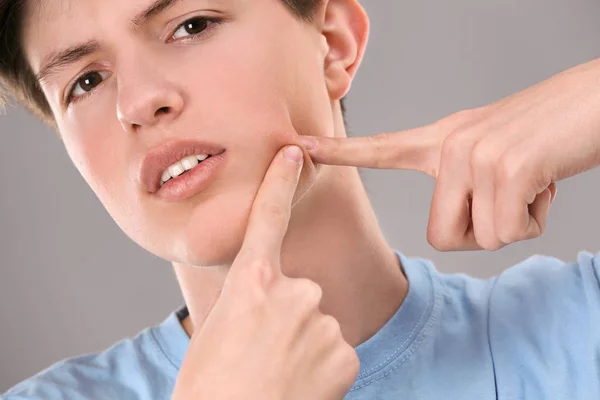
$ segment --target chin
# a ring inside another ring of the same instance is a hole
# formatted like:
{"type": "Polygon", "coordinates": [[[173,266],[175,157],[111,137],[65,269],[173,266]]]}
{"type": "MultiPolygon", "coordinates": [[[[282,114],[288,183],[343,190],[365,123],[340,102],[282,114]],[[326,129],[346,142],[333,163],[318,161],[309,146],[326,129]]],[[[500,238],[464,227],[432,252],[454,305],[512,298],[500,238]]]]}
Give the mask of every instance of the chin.
{"type": "Polygon", "coordinates": [[[162,218],[154,224],[159,229],[153,229],[159,233],[154,236],[146,236],[146,243],[137,242],[144,248],[154,254],[168,261],[191,266],[206,267],[229,265],[234,261],[241,247],[245,234],[253,198],[251,194],[242,197],[238,192],[237,196],[232,195],[222,196],[209,202],[201,202],[181,208],[175,218],[162,218]]]}
{"type": "MultiPolygon", "coordinates": [[[[211,204],[200,203],[195,206],[184,229],[185,234],[181,235],[178,244],[173,250],[169,260],[183,264],[200,267],[227,265],[231,265],[237,256],[243,243],[251,210],[258,189],[258,185],[250,190],[246,187],[240,187],[238,191],[230,190],[211,204]]],[[[310,196],[312,188],[317,179],[318,171],[312,163],[307,163],[301,175],[300,180],[292,201],[292,217],[296,205],[302,201],[306,201],[310,196]]]]}
{"type": "Polygon", "coordinates": [[[185,233],[181,238],[178,248],[174,249],[175,257],[180,263],[192,266],[203,267],[226,265],[231,265],[239,252],[243,243],[248,221],[251,204],[247,206],[242,206],[208,216],[204,212],[199,212],[191,218],[190,225],[186,227],[185,233]]]}
{"type": "MultiPolygon", "coordinates": [[[[208,200],[189,201],[179,205],[167,214],[165,209],[148,211],[145,215],[136,215],[137,220],[153,222],[140,224],[130,220],[129,223],[119,225],[126,235],[143,248],[153,254],[168,261],[191,266],[204,267],[231,265],[239,252],[243,243],[251,210],[260,182],[255,185],[241,184],[234,188],[228,188],[208,200]]],[[[305,200],[316,180],[315,166],[309,164],[303,171],[293,199],[293,207],[298,203],[305,200]]]]}

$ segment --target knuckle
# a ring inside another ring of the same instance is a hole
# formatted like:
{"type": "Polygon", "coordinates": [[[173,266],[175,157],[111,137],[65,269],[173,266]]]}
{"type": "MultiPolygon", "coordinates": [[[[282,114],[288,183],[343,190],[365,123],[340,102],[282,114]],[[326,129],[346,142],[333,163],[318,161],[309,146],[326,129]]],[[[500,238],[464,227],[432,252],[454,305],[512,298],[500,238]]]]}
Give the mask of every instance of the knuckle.
{"type": "Polygon", "coordinates": [[[441,230],[430,227],[427,231],[427,240],[430,245],[436,250],[442,252],[450,251],[456,248],[456,244],[452,238],[452,236],[444,234],[441,230]]]}
{"type": "Polygon", "coordinates": [[[543,226],[540,226],[539,229],[535,229],[525,234],[522,240],[528,240],[536,238],[542,235],[544,231],[544,230],[543,226]]]}
{"type": "Polygon", "coordinates": [[[465,109],[454,113],[450,115],[450,118],[456,123],[463,124],[467,123],[471,121],[476,117],[478,113],[478,109],[465,109]]]}
{"type": "Polygon", "coordinates": [[[345,373],[348,380],[347,383],[351,385],[354,381],[356,376],[359,372],[360,368],[360,361],[358,356],[354,348],[348,344],[346,342],[340,349],[338,353],[338,362],[342,369],[345,373]]]}
{"type": "Polygon", "coordinates": [[[495,236],[493,229],[494,229],[493,225],[490,225],[489,222],[484,219],[480,219],[474,218],[473,227],[473,233],[475,242],[478,247],[484,250],[490,251],[494,251],[500,248],[500,245],[497,238],[495,236]]]}
{"type": "Polygon", "coordinates": [[[505,226],[498,229],[498,235],[501,240],[505,243],[513,243],[525,239],[524,234],[519,232],[518,230],[513,227],[509,225],[505,225],[505,226]]]}
{"type": "Polygon", "coordinates": [[[315,306],[319,304],[322,297],[322,288],[316,283],[308,279],[299,279],[297,283],[297,288],[299,295],[304,302],[312,306],[315,306]]]}
{"type": "Polygon", "coordinates": [[[499,184],[504,185],[509,184],[517,179],[523,175],[526,169],[526,159],[510,154],[506,154],[500,158],[497,164],[497,168],[495,173],[495,177],[499,183],[499,184]]]}
{"type": "Polygon", "coordinates": [[[448,241],[439,240],[437,241],[429,242],[434,249],[440,252],[448,252],[454,250],[454,246],[448,241]]]}
{"type": "Polygon", "coordinates": [[[285,277],[283,281],[285,285],[282,296],[286,298],[286,301],[282,302],[281,306],[286,307],[287,312],[303,320],[309,318],[317,312],[322,296],[322,290],[319,285],[307,279],[301,278],[291,278],[285,277]]]}
{"type": "Polygon", "coordinates": [[[263,288],[270,287],[275,280],[276,276],[274,272],[275,269],[272,264],[268,261],[259,259],[251,261],[247,266],[247,267],[243,269],[247,275],[241,280],[240,284],[243,286],[249,286],[248,277],[251,282],[259,284],[263,288]]]}
{"type": "Polygon", "coordinates": [[[468,135],[467,131],[460,130],[456,130],[449,135],[444,141],[442,145],[442,149],[441,153],[442,159],[448,162],[452,162],[461,160],[465,158],[466,144],[465,146],[466,141],[465,140],[467,135],[468,135]]]}
{"type": "Polygon", "coordinates": [[[452,130],[457,128],[461,126],[465,126],[474,120],[476,110],[472,109],[465,109],[451,114],[446,117],[439,120],[435,122],[436,126],[443,130],[452,130]]]}
{"type": "Polygon", "coordinates": [[[501,247],[497,240],[493,239],[494,238],[482,237],[477,237],[476,235],[476,242],[478,246],[485,250],[490,251],[495,251],[499,249],[501,247]]]}
{"type": "Polygon", "coordinates": [[[319,145],[319,151],[324,152],[325,152],[336,158],[340,157],[340,155],[342,152],[342,145],[341,143],[337,141],[333,141],[323,140],[319,145]]]}
{"type": "Polygon", "coordinates": [[[517,241],[518,241],[518,239],[514,233],[510,232],[506,232],[502,233],[499,233],[499,235],[505,243],[513,243],[517,241]]]}
{"type": "Polygon", "coordinates": [[[498,235],[501,239],[503,241],[506,243],[511,243],[515,242],[515,237],[513,233],[512,232],[500,231],[499,231],[498,235]]]}
{"type": "MultiPolygon", "coordinates": [[[[390,149],[396,148],[392,144],[393,134],[389,132],[385,132],[374,136],[367,136],[367,140],[369,143],[369,147],[374,149],[377,154],[385,154],[390,152],[390,149]]],[[[383,160],[379,159],[375,159],[375,168],[383,167],[383,160]]]]}
{"type": "Polygon", "coordinates": [[[519,228],[517,223],[509,218],[504,218],[500,223],[497,217],[495,226],[496,234],[499,240],[504,244],[508,244],[516,242],[525,239],[524,234],[519,228]]]}
{"type": "Polygon", "coordinates": [[[378,150],[380,150],[387,146],[391,141],[393,135],[389,132],[385,132],[372,136],[368,136],[367,139],[378,150]]]}
{"type": "Polygon", "coordinates": [[[337,342],[342,340],[341,332],[341,328],[338,321],[334,317],[330,315],[323,315],[320,321],[320,326],[319,333],[322,339],[326,342],[337,342]]]}
{"type": "Polygon", "coordinates": [[[476,172],[479,170],[486,170],[493,166],[494,162],[494,156],[497,152],[487,144],[480,142],[474,147],[471,159],[471,167],[474,172],[476,172]]]}

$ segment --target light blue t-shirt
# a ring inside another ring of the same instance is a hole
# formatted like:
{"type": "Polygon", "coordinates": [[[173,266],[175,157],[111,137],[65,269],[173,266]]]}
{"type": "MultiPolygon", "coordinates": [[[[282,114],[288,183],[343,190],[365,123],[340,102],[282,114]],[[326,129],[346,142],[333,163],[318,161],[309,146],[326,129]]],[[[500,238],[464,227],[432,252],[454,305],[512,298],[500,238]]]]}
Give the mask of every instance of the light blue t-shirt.
{"type": "MultiPolygon", "coordinates": [[[[440,274],[428,260],[406,257],[397,251],[409,283],[408,295],[394,316],[371,338],[356,348],[361,364],[359,375],[346,400],[406,399],[432,400],[449,399],[511,399],[567,399],[600,400],[600,254],[581,252],[576,263],[566,263],[551,257],[533,256],[492,279],[480,280],[461,274],[440,274]]],[[[180,311],[172,313],[162,324],[145,329],[135,337],[123,340],[104,352],[64,360],[13,387],[1,398],[5,400],[30,399],[120,399],[169,399],[189,341],[179,321],[180,311]]]]}

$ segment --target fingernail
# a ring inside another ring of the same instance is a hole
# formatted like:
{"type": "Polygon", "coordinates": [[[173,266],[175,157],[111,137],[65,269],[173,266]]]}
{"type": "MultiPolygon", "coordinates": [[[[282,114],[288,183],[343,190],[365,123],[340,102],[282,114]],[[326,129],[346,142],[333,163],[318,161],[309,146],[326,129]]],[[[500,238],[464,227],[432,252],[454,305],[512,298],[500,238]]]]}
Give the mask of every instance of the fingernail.
{"type": "Polygon", "coordinates": [[[313,150],[315,147],[316,149],[317,142],[315,138],[309,137],[304,136],[303,138],[301,135],[300,139],[307,150],[313,150]]]}
{"type": "Polygon", "coordinates": [[[298,146],[292,145],[293,146],[288,146],[284,151],[285,158],[292,161],[296,162],[300,162],[302,158],[302,152],[300,148],[298,146]]]}

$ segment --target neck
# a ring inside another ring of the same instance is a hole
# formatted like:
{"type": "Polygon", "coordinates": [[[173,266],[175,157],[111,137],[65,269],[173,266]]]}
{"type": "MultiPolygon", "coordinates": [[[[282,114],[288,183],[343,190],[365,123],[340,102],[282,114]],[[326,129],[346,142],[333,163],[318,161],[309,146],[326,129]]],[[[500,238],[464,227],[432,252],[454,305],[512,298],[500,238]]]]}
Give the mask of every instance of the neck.
{"type": "MultiPolygon", "coordinates": [[[[400,262],[384,238],[356,168],[322,165],[317,182],[294,208],[287,233],[282,246],[281,267],[284,274],[293,278],[308,278],[319,284],[324,292],[320,307],[323,313],[332,315],[339,321],[344,338],[349,344],[356,346],[371,337],[393,316],[407,294],[408,283],[401,269],[400,262]]],[[[190,337],[195,329],[200,329],[218,297],[228,271],[228,265],[211,268],[196,268],[181,264],[173,263],[190,315],[182,324],[190,337]]]]}

